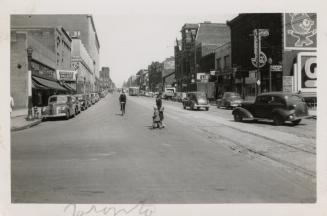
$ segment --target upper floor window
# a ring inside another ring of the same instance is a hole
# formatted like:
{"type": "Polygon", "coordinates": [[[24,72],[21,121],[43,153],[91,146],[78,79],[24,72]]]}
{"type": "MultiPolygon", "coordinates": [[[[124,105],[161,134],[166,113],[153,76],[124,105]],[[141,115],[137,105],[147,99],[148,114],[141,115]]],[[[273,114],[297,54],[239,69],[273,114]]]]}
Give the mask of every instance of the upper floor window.
{"type": "Polygon", "coordinates": [[[221,58],[217,58],[219,59],[216,59],[216,69],[219,70],[221,69],[221,58]]]}
{"type": "Polygon", "coordinates": [[[225,56],[224,57],[224,68],[226,68],[230,67],[231,62],[230,61],[230,57],[231,56],[227,55],[225,56]]]}

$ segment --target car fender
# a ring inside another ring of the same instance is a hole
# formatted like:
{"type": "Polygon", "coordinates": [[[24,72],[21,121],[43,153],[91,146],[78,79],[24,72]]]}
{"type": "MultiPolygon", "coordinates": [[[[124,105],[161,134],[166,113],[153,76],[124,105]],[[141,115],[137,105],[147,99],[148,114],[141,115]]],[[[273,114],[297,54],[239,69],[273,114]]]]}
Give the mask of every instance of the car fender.
{"type": "Polygon", "coordinates": [[[240,114],[242,114],[240,115],[244,118],[253,118],[253,116],[250,111],[247,110],[247,109],[240,107],[238,107],[234,109],[232,113],[233,115],[237,113],[240,114]]]}
{"type": "MultiPolygon", "coordinates": [[[[273,110],[272,113],[273,115],[277,114],[284,118],[285,120],[291,113],[292,115],[292,110],[288,110],[277,108],[273,110]]],[[[294,113],[294,110],[293,111],[294,113]]]]}

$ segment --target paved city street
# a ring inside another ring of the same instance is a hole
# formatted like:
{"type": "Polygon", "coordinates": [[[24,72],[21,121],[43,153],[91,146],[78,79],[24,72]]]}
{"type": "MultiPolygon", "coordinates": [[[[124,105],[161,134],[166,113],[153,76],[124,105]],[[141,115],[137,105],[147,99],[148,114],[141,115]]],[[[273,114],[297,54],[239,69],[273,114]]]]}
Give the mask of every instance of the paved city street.
{"type": "Polygon", "coordinates": [[[108,95],[93,106],[71,120],[50,120],[28,129],[11,133],[11,162],[12,202],[19,203],[254,203],[258,202],[275,203],[283,202],[288,203],[316,202],[315,168],[316,147],[315,149],[316,120],[305,119],[297,126],[286,125],[282,126],[275,126],[270,122],[234,122],[230,111],[211,106],[209,112],[184,110],[179,102],[163,101],[166,127],[162,129],[151,129],[154,99],[149,97],[127,97],[126,116],[121,116],[119,108],[118,93],[108,95]]]}

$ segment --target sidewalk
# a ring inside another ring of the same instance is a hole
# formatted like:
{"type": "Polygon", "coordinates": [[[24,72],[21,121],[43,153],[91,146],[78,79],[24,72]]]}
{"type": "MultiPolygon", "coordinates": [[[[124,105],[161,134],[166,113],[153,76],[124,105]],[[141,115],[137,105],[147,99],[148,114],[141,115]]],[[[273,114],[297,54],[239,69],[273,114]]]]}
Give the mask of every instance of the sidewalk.
{"type": "Polygon", "coordinates": [[[21,109],[19,110],[13,110],[11,114],[11,131],[17,131],[29,128],[36,125],[40,124],[43,121],[40,119],[36,119],[31,121],[27,121],[26,119],[28,111],[26,110],[28,109],[21,109]]]}

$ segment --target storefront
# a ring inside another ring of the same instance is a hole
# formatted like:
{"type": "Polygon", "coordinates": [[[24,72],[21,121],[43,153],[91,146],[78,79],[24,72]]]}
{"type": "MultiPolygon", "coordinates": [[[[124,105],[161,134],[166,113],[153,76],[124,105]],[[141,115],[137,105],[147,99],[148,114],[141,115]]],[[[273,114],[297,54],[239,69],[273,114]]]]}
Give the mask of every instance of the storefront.
{"type": "Polygon", "coordinates": [[[48,105],[48,99],[51,95],[58,94],[65,94],[67,93],[67,89],[63,86],[59,84],[56,78],[55,70],[54,69],[47,66],[34,60],[33,59],[31,63],[32,75],[32,105],[35,106],[39,107],[43,107],[48,105]]]}

